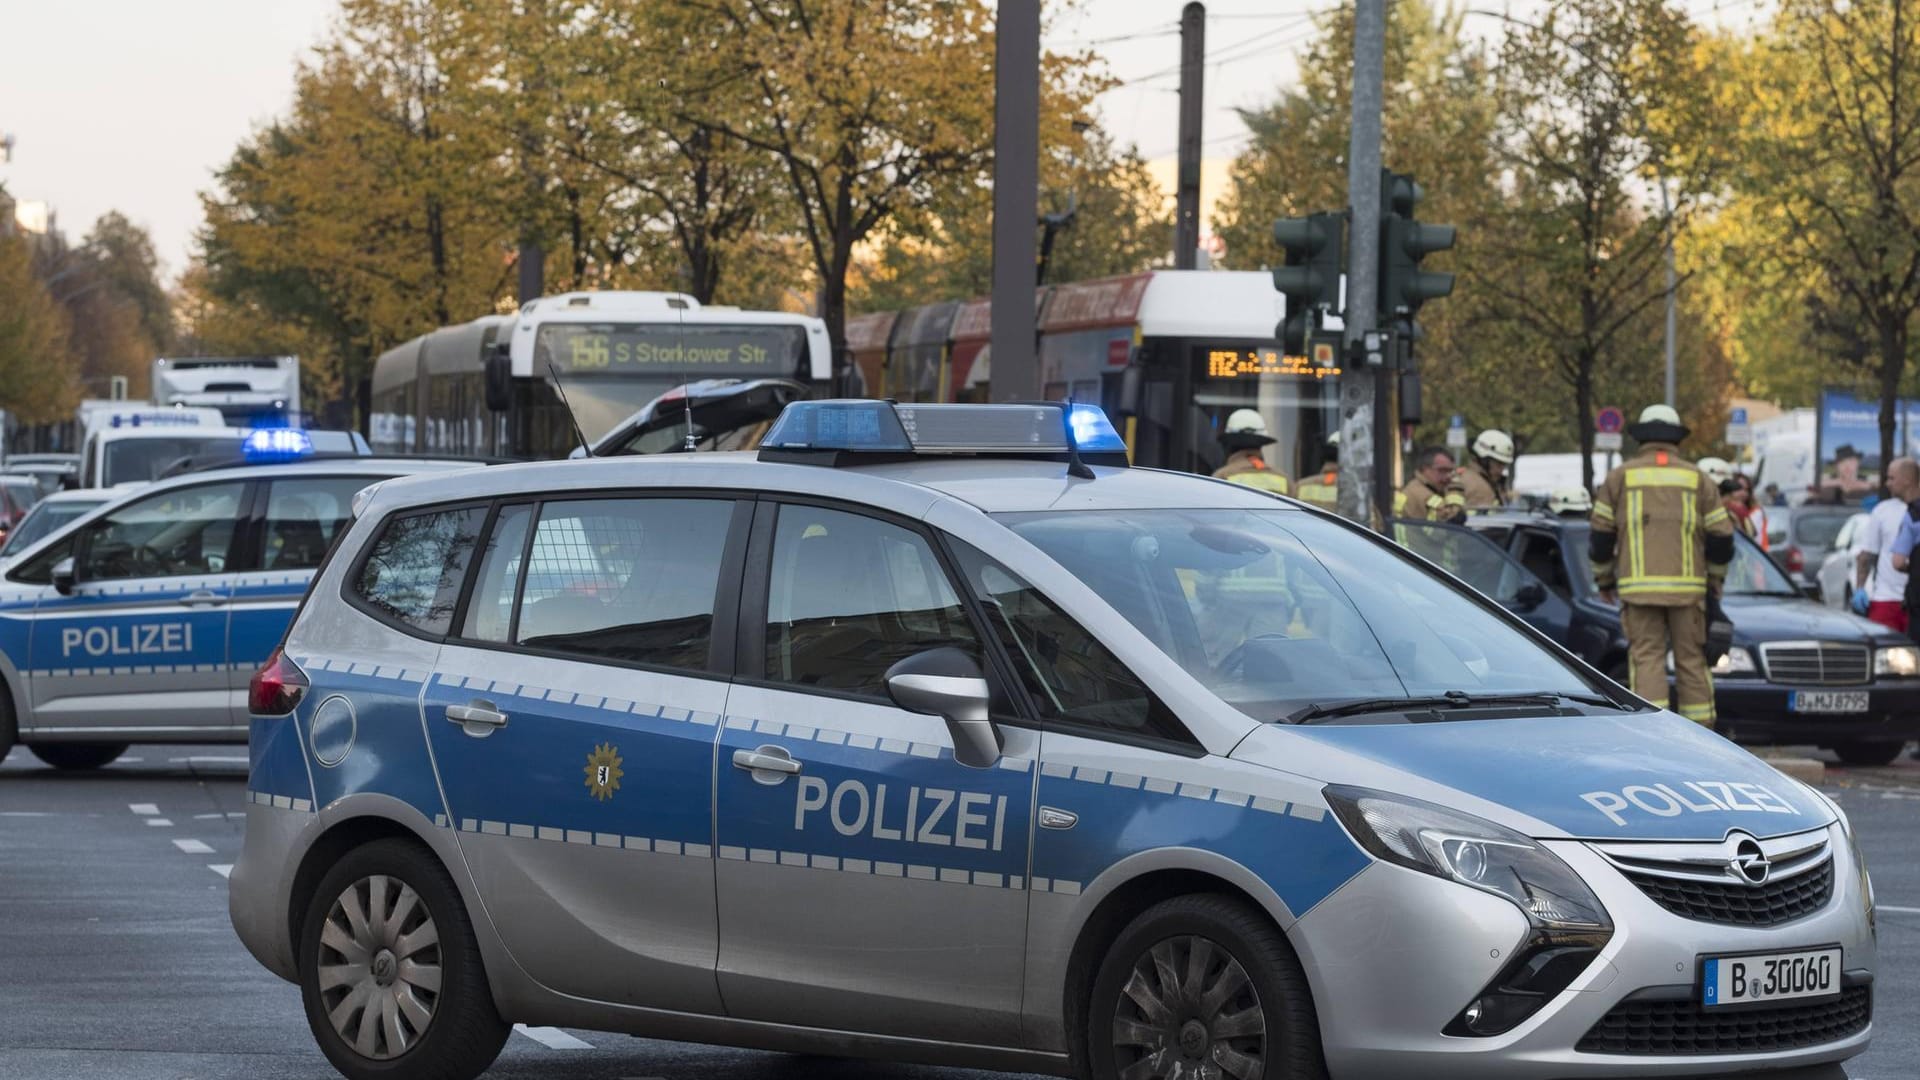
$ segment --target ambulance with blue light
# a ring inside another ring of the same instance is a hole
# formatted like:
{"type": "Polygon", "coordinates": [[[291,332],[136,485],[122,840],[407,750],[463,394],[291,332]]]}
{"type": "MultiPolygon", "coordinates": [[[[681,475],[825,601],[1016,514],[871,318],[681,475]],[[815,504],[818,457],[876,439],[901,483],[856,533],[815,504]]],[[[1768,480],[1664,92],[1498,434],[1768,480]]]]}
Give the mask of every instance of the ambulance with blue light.
{"type": "Polygon", "coordinates": [[[1100,1080],[1828,1076],[1868,1045],[1877,970],[1872,885],[1845,817],[1831,801],[1708,731],[1633,697],[1478,594],[1379,536],[1302,504],[1203,477],[1132,468],[1106,417],[1084,406],[793,403],[754,453],[662,455],[520,465],[389,481],[369,494],[278,649],[251,680],[247,836],[229,886],[233,926],[260,963],[296,985],[317,1044],[346,1077],[474,1077],[489,1067],[515,1021],[787,1051],[1041,1072],[1100,1080]]]}
{"type": "Polygon", "coordinates": [[[247,735],[245,697],[248,678],[279,640],[329,545],[349,521],[355,493],[392,476],[469,467],[459,463],[316,456],[304,431],[265,429],[245,436],[247,466],[189,472],[123,493],[9,556],[0,578],[0,758],[21,742],[40,760],[62,769],[91,769],[110,763],[135,742],[243,742],[247,735]]]}

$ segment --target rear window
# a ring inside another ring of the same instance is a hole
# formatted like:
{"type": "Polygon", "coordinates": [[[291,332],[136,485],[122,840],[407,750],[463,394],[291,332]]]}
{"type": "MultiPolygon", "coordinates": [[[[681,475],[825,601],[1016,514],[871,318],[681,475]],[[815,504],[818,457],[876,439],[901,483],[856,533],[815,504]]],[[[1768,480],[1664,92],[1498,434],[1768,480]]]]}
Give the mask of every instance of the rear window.
{"type": "Polygon", "coordinates": [[[1794,541],[1800,545],[1824,548],[1832,545],[1851,514],[1850,510],[1837,513],[1798,514],[1793,521],[1794,541]]]}
{"type": "Polygon", "coordinates": [[[359,606],[383,618],[428,635],[441,636],[447,632],[466,569],[486,514],[485,507],[465,507],[396,517],[389,521],[373,544],[356,575],[351,591],[359,606]]]}

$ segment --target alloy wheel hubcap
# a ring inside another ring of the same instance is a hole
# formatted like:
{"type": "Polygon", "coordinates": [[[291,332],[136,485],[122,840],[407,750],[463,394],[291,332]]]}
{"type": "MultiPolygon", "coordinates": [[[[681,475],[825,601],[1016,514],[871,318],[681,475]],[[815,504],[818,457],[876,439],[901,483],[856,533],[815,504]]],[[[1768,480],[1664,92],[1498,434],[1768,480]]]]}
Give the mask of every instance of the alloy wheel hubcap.
{"type": "Polygon", "coordinates": [[[1266,1025],[1261,1002],[1244,968],[1230,953],[1205,937],[1189,935],[1162,940],[1137,959],[1117,1003],[1113,1019],[1112,1044],[1120,1080],[1251,1080],[1262,1075],[1267,1054],[1266,1025]]]}
{"type": "Polygon", "coordinates": [[[391,1060],[415,1046],[430,1026],[441,992],[441,958],[437,929],[430,913],[416,891],[395,877],[374,875],[351,884],[335,899],[324,921],[319,942],[317,974],[321,1002],[336,1033],[362,1057],[374,1060],[391,1060]]]}

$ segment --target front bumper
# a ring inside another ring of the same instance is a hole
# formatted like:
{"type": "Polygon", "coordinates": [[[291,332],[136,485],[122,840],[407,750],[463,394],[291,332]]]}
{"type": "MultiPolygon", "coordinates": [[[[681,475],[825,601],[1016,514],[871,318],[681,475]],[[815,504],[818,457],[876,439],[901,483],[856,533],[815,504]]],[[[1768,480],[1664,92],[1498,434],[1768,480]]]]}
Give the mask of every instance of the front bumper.
{"type": "Polygon", "coordinates": [[[1742,741],[1822,744],[1840,740],[1903,740],[1920,738],[1920,680],[1884,680],[1865,686],[1804,686],[1730,677],[1715,680],[1715,693],[1720,729],[1742,741]],[[1863,690],[1869,694],[1868,710],[1863,713],[1797,713],[1789,708],[1790,694],[1799,690],[1818,692],[1863,690]]]}
{"type": "Polygon", "coordinates": [[[1397,866],[1376,863],[1300,919],[1290,934],[1313,987],[1330,1074],[1342,1080],[1419,1076],[1424,1080],[1572,1080],[1576,1078],[1772,1076],[1775,1070],[1808,1068],[1842,1061],[1864,1050],[1872,1025],[1834,1041],[1794,1050],[1717,1054],[1622,1054],[1582,1052],[1575,1047],[1615,1008],[1635,995],[1690,994],[1701,955],[1840,944],[1844,968],[1856,982],[1869,981],[1876,966],[1875,946],[1848,843],[1837,825],[1831,829],[1835,877],[1833,898],[1823,909],[1800,920],[1762,930],[1683,919],[1659,906],[1585,844],[1568,840],[1547,844],[1590,884],[1613,918],[1616,931],[1599,958],[1539,1012],[1505,1035],[1486,1038],[1449,1037],[1440,1032],[1488,984],[1527,933],[1520,911],[1505,900],[1397,866]]]}

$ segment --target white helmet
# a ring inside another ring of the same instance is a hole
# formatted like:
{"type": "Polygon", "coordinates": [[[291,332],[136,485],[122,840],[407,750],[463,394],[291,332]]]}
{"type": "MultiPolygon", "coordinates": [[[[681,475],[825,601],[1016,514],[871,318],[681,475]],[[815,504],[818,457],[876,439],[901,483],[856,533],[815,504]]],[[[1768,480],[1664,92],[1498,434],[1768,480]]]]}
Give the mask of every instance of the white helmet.
{"type": "Polygon", "coordinates": [[[1336,430],[1327,436],[1326,445],[1330,447],[1339,447],[1341,440],[1340,432],[1336,430]]]}
{"type": "Polygon", "coordinates": [[[1234,411],[1228,416],[1223,432],[1228,435],[1244,434],[1267,436],[1269,432],[1263,416],[1256,410],[1243,408],[1234,411]]]}
{"type": "Polygon", "coordinates": [[[1559,515],[1576,515],[1590,512],[1593,504],[1590,493],[1583,487],[1566,487],[1553,490],[1548,501],[1548,509],[1553,513],[1559,515]]]}
{"type": "Polygon", "coordinates": [[[1703,472],[1717,485],[1723,484],[1732,478],[1734,474],[1734,468],[1727,460],[1717,457],[1704,457],[1697,462],[1698,468],[1703,472]]]}
{"type": "Polygon", "coordinates": [[[1515,456],[1513,439],[1506,433],[1496,429],[1487,429],[1482,431],[1474,441],[1471,448],[1472,452],[1476,457],[1494,460],[1509,465],[1513,464],[1515,456]]]}
{"type": "Polygon", "coordinates": [[[1645,407],[1639,415],[1638,424],[1662,423],[1677,426],[1681,425],[1681,418],[1674,408],[1663,403],[1655,403],[1645,407]]]}

